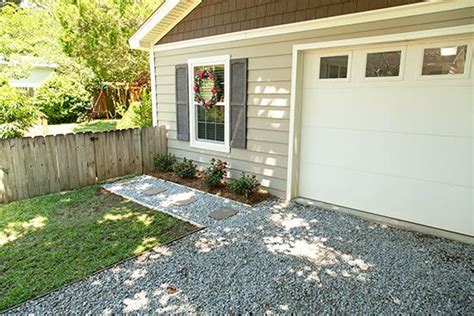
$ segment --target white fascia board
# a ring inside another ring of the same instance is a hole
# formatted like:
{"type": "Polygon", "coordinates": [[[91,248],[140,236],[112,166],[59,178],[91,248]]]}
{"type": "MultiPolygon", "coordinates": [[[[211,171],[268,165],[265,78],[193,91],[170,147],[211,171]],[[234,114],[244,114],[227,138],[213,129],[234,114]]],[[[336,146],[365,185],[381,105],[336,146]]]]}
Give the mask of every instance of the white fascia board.
{"type": "Polygon", "coordinates": [[[355,24],[365,23],[378,21],[440,12],[466,8],[474,7],[474,0],[429,0],[429,1],[407,5],[393,7],[331,17],[313,20],[280,25],[230,33],[164,44],[154,46],[154,51],[166,51],[205,45],[209,45],[256,38],[323,29],[355,24]]]}
{"type": "Polygon", "coordinates": [[[151,92],[152,112],[152,123],[153,127],[158,125],[157,112],[156,88],[156,76],[155,69],[154,52],[152,48],[149,48],[149,56],[150,78],[151,92]]]}
{"type": "Polygon", "coordinates": [[[149,47],[144,47],[141,42],[144,37],[148,35],[159,22],[165,17],[179,4],[180,0],[166,0],[164,4],[152,14],[148,20],[135,32],[129,40],[129,44],[132,49],[147,49],[154,44],[152,42],[149,47]]]}

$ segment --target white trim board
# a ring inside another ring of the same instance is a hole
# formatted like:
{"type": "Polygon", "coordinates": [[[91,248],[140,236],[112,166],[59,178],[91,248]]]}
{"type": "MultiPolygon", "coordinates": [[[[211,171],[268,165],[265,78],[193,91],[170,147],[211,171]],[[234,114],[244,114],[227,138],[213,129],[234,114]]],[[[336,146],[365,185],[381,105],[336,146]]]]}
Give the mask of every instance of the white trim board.
{"type": "Polygon", "coordinates": [[[371,44],[380,44],[394,42],[398,42],[435,37],[474,33],[474,24],[469,25],[411,32],[351,39],[313,43],[293,45],[292,60],[291,91],[290,108],[289,137],[286,201],[298,196],[298,183],[299,165],[298,167],[299,155],[300,131],[299,120],[301,113],[301,90],[302,81],[301,70],[302,62],[300,62],[304,51],[313,49],[336,48],[351,46],[371,44]]]}
{"type": "Polygon", "coordinates": [[[155,69],[154,52],[152,48],[150,48],[149,51],[149,56],[150,78],[151,92],[152,112],[152,125],[156,127],[158,123],[157,118],[157,110],[156,89],[156,78],[155,69]]]}
{"type": "Polygon", "coordinates": [[[424,2],[387,8],[337,16],[306,21],[280,25],[230,33],[164,44],[154,45],[155,51],[167,51],[176,49],[187,48],[204,45],[209,45],[242,40],[300,32],[331,28],[340,26],[371,22],[390,19],[420,15],[459,9],[465,8],[474,7],[474,1],[470,0],[431,0],[424,2]]]}

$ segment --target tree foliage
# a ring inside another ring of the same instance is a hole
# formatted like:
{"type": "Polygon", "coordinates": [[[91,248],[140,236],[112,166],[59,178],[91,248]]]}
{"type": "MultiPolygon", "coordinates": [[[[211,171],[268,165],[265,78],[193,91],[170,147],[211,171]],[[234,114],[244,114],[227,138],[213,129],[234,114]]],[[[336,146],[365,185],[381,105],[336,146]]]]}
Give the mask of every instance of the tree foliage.
{"type": "Polygon", "coordinates": [[[35,97],[35,104],[38,108],[47,118],[49,123],[53,124],[68,123],[72,123],[76,122],[85,116],[91,103],[91,99],[90,95],[79,82],[70,76],[61,75],[57,75],[50,78],[46,81],[37,89],[35,97]]]}
{"type": "Polygon", "coordinates": [[[12,3],[7,3],[0,11],[0,57],[11,64],[11,67],[2,67],[2,72],[9,77],[17,78],[27,76],[29,70],[33,65],[29,63],[25,56],[32,57],[39,57],[48,62],[55,62],[62,53],[62,48],[58,40],[60,32],[59,25],[48,11],[31,8],[20,8],[12,3]]]}
{"type": "Polygon", "coordinates": [[[6,81],[0,77],[0,139],[5,139],[23,136],[24,131],[33,124],[34,121],[40,114],[30,101],[24,92],[8,85],[6,81]]]}
{"type": "Polygon", "coordinates": [[[59,0],[55,7],[55,13],[62,27],[60,40],[66,53],[91,69],[101,82],[129,82],[137,80],[142,74],[148,72],[148,60],[146,52],[131,50],[128,44],[128,39],[151,13],[162,0],[103,0],[99,1],[91,0],[59,0]]]}

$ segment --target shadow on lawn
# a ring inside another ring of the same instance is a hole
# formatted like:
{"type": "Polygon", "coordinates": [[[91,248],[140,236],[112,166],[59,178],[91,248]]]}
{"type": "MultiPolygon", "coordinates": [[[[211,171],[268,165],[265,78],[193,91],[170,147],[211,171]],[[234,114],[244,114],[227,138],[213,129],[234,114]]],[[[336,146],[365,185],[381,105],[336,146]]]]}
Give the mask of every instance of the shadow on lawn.
{"type": "Polygon", "coordinates": [[[0,207],[0,266],[0,311],[35,296],[40,295],[65,284],[81,279],[96,271],[165,243],[172,241],[198,229],[197,227],[160,212],[152,210],[109,193],[96,193],[98,186],[93,186],[65,193],[47,196],[16,202],[0,207]]]}

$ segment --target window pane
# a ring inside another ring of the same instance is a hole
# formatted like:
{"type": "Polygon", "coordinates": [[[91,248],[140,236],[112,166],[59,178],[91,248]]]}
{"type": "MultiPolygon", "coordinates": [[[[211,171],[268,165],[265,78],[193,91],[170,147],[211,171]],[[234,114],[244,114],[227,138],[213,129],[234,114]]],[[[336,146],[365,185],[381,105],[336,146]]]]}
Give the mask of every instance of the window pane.
{"type": "MultiPolygon", "coordinates": [[[[200,93],[203,101],[208,101],[213,97],[212,89],[217,86],[217,92],[218,102],[224,102],[225,98],[224,91],[224,65],[208,65],[206,66],[202,66],[194,67],[194,77],[198,75],[202,72],[208,71],[213,73],[217,76],[212,79],[206,77],[202,79],[202,85],[200,88],[200,93]]],[[[195,97],[195,102],[199,101],[197,97],[195,97]]]]}
{"type": "Polygon", "coordinates": [[[392,51],[390,52],[371,53],[367,54],[366,77],[382,77],[399,76],[400,71],[401,55],[401,51],[392,51]]]}
{"type": "Polygon", "coordinates": [[[424,50],[423,67],[422,71],[422,75],[436,75],[459,74],[463,74],[466,60],[467,45],[458,46],[437,48],[429,48],[424,50]]]}
{"type": "Polygon", "coordinates": [[[346,54],[345,56],[341,56],[321,57],[320,62],[320,74],[319,78],[322,79],[345,78],[347,78],[348,58],[346,54]]]}
{"type": "Polygon", "coordinates": [[[224,140],[224,116],[225,111],[223,105],[218,105],[208,110],[201,107],[197,107],[198,111],[197,115],[198,121],[198,138],[204,140],[220,141],[223,142],[224,140]]]}

